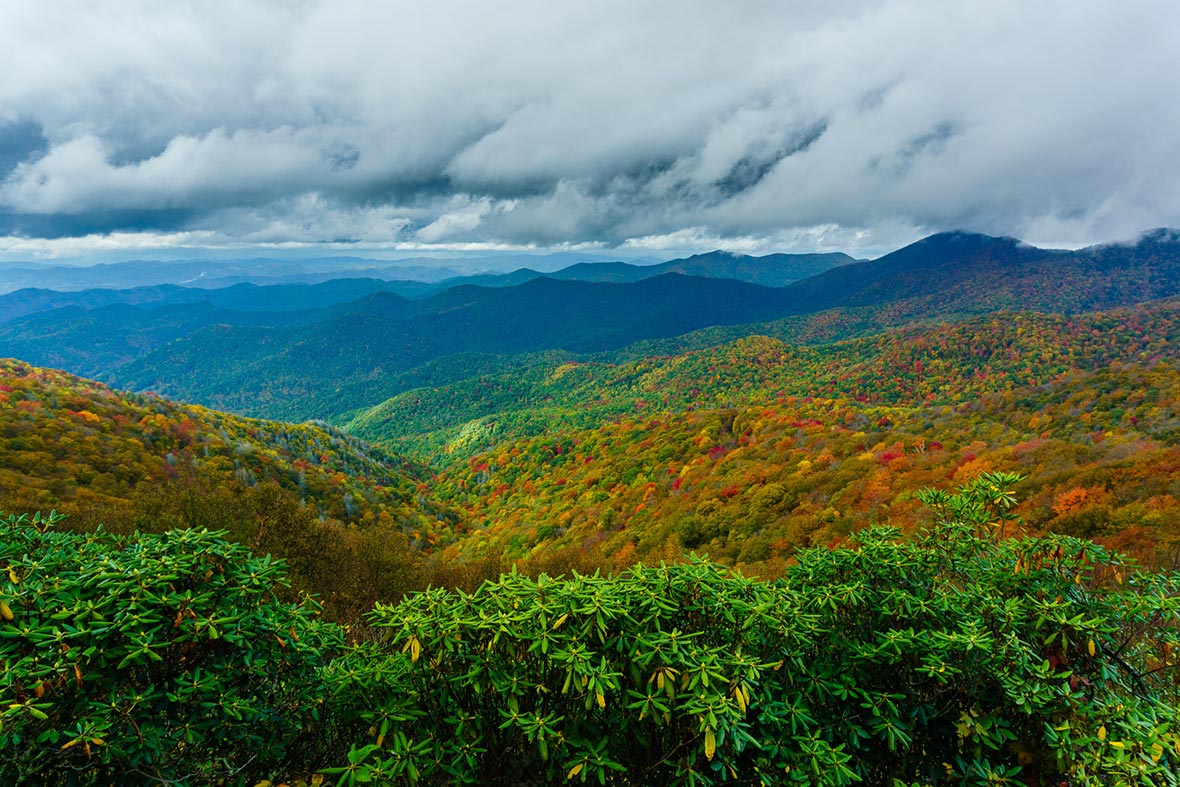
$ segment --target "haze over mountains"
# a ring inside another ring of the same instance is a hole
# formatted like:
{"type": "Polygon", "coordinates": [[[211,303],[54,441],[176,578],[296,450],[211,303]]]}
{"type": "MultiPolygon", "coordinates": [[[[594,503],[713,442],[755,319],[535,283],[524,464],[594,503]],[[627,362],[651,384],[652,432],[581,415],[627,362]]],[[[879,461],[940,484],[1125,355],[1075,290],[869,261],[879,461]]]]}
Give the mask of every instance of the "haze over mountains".
{"type": "Polygon", "coordinates": [[[803,278],[854,259],[840,253],[802,254],[774,254],[758,257],[717,251],[665,262],[646,257],[634,257],[628,262],[604,262],[600,255],[570,252],[433,258],[427,257],[387,260],[356,257],[285,258],[131,261],[82,265],[17,262],[0,264],[0,294],[23,289],[47,289],[64,292],[98,288],[127,289],[171,284],[188,288],[216,289],[244,283],[267,285],[298,283],[311,284],[346,278],[365,278],[398,283],[394,290],[409,295],[430,293],[466,282],[506,287],[542,275],[598,281],[613,280],[632,281],[672,271],[700,275],[728,277],[774,285],[803,278]]]}
{"type": "Polygon", "coordinates": [[[201,288],[217,288],[245,282],[260,283],[313,283],[341,277],[389,277],[410,280],[432,281],[460,275],[458,271],[430,261],[420,265],[413,260],[397,262],[342,257],[304,260],[277,260],[273,259],[132,261],[86,265],[60,265],[29,263],[13,263],[0,267],[0,293],[27,288],[41,288],[69,291],[97,288],[131,288],[165,284],[201,288]]]}
{"type": "MultiPolygon", "coordinates": [[[[85,293],[76,300],[61,296],[58,303],[85,303],[99,306],[104,295],[89,290],[129,291],[128,295],[105,294],[122,302],[175,302],[206,298],[216,302],[217,296],[196,293],[180,294],[176,289],[213,291],[238,285],[275,286],[285,284],[314,284],[362,279],[383,282],[382,288],[409,297],[429,295],[458,285],[511,286],[542,276],[583,281],[636,281],[670,272],[718,278],[731,278],[774,287],[796,281],[836,266],[856,261],[843,253],[799,254],[773,254],[759,257],[716,251],[664,262],[605,262],[580,254],[508,255],[461,260],[408,260],[386,261],[355,258],[327,258],[316,260],[167,261],[110,263],[90,266],[55,266],[18,263],[0,266],[0,294],[30,290],[23,297],[34,298],[36,292],[85,293]],[[511,267],[514,260],[524,260],[532,267],[511,267]],[[459,268],[479,272],[460,273],[459,268]]],[[[278,290],[273,300],[283,300],[296,290],[278,290]]]]}
{"type": "Polygon", "coordinates": [[[284,257],[280,258],[136,260],[93,264],[62,264],[31,262],[10,262],[0,265],[0,293],[26,288],[47,288],[65,292],[93,288],[128,288],[166,284],[200,288],[218,288],[240,283],[270,284],[322,282],[337,278],[372,278],[394,281],[437,282],[445,279],[497,271],[506,273],[526,265],[541,271],[553,271],[582,262],[601,260],[595,255],[565,252],[547,254],[528,254],[470,255],[463,257],[414,257],[391,260],[355,257],[284,257]]]}

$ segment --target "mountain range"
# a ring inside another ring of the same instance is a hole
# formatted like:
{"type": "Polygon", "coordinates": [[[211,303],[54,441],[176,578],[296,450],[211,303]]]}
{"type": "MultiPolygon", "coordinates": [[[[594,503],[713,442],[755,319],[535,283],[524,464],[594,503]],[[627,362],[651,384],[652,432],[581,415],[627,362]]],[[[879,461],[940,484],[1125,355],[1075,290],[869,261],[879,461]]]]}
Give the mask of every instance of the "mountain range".
{"type": "Polygon", "coordinates": [[[616,264],[576,265],[554,276],[508,275],[493,288],[464,281],[425,297],[405,298],[373,278],[270,287],[243,284],[211,291],[161,287],[54,294],[19,292],[0,297],[0,314],[16,315],[0,326],[0,354],[92,376],[131,390],[147,390],[251,415],[292,419],[329,418],[377,403],[422,382],[416,371],[430,363],[434,383],[451,382],[489,370],[523,353],[559,352],[581,357],[618,353],[640,341],[650,351],[692,349],[676,339],[703,330],[706,344],[758,331],[793,341],[831,340],[912,322],[1007,309],[1073,313],[1114,307],[1180,294],[1180,244],[1175,233],[1161,229],[1133,244],[1068,251],[1042,250],[1011,239],[964,233],[937,234],[880,258],[858,262],[842,256],[749,258],[716,253],[644,268],[616,264]],[[729,277],[764,277],[792,262],[827,268],[816,275],[776,288],[729,277]],[[624,280],[650,271],[655,277],[624,280]],[[717,274],[710,278],[680,272],[717,274]]]}
{"type": "Polygon", "coordinates": [[[14,288],[0,296],[0,323],[65,306],[96,308],[117,303],[161,306],[205,301],[219,307],[252,311],[284,311],[319,307],[356,300],[374,292],[391,292],[409,298],[423,298],[462,285],[512,287],[540,277],[589,282],[632,282],[669,273],[732,279],[771,286],[781,286],[854,261],[845,254],[771,254],[760,258],[717,251],[656,264],[640,265],[622,262],[581,262],[548,272],[522,267],[511,272],[458,275],[449,267],[387,263],[382,267],[358,267],[367,260],[327,259],[317,264],[302,262],[288,264],[271,261],[122,263],[87,267],[0,268],[0,283],[30,280],[38,286],[14,288]],[[210,266],[220,275],[205,276],[210,266]]]}
{"type": "Polygon", "coordinates": [[[137,289],[169,285],[194,289],[214,290],[241,284],[272,286],[288,284],[315,284],[339,279],[366,278],[389,282],[393,290],[405,295],[427,295],[465,282],[492,286],[510,286],[544,275],[590,281],[631,281],[671,272],[734,278],[772,285],[797,280],[854,260],[841,253],[799,254],[774,254],[758,257],[717,251],[662,263],[643,259],[631,262],[604,262],[593,254],[559,253],[546,255],[502,254],[495,256],[434,259],[429,257],[388,260],[342,257],[283,259],[131,261],[90,265],[56,265],[40,263],[8,263],[0,265],[0,294],[25,289],[46,289],[63,292],[97,289],[137,289]]]}
{"type": "MultiPolygon", "coordinates": [[[[1030,527],[1112,540],[1155,562],[1180,549],[1180,389],[1180,237],[1162,229],[1132,243],[1068,251],[1037,249],[1010,238],[946,232],[868,262],[831,257],[810,261],[824,270],[781,287],[743,281],[785,261],[710,254],[657,266],[576,265],[549,277],[524,272],[407,297],[376,278],[198,289],[165,285],[118,290],[24,291],[0,297],[0,354],[21,357],[0,367],[0,503],[22,509],[59,503],[85,527],[101,518],[124,530],[155,521],[218,525],[201,512],[217,510],[232,532],[284,555],[282,543],[311,528],[362,576],[377,571],[387,555],[404,588],[411,562],[419,581],[472,587],[517,560],[535,570],[618,568],[701,549],[725,563],[774,574],[796,547],[845,539],[868,521],[909,526],[918,511],[906,490],[959,483],[992,469],[1027,475],[1022,514],[1030,527]],[[280,541],[264,539],[267,505],[286,512],[280,541]],[[174,403],[158,395],[245,414],[312,423],[297,426],[174,403]],[[116,388],[27,365],[26,361],[101,377],[116,388]],[[366,548],[349,528],[394,540],[366,548]]],[[[328,582],[312,564],[300,563],[301,581],[328,582]]]]}

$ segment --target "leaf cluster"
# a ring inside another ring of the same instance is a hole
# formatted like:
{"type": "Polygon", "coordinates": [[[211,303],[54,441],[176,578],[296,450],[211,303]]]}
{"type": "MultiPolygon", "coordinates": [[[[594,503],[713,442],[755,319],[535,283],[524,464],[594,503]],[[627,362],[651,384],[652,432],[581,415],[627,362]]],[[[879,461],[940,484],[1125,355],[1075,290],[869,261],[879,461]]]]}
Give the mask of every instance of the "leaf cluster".
{"type": "Polygon", "coordinates": [[[322,665],[344,646],[340,628],[319,621],[313,600],[294,605],[279,602],[273,590],[284,581],[282,564],[225,541],[216,533],[194,530],[121,538],[102,533],[76,534],[55,529],[56,517],[0,517],[0,733],[0,780],[7,784],[242,783],[292,766],[312,767],[332,740],[318,676],[322,665]]]}

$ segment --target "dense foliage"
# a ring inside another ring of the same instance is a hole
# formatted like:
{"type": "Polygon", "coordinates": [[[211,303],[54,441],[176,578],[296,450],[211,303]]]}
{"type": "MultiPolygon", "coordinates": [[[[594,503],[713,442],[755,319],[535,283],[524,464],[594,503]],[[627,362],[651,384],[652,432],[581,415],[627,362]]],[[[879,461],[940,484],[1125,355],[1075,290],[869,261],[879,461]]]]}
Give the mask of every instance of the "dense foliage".
{"type": "Polygon", "coordinates": [[[0,780],[7,784],[105,784],[118,783],[209,784],[251,783],[276,771],[313,768],[333,740],[319,675],[322,666],[344,646],[341,629],[318,621],[315,602],[305,599],[298,606],[279,602],[273,590],[284,581],[282,566],[204,531],[191,530],[131,538],[57,531],[53,518],[0,517],[0,750],[0,780]]]}
{"type": "Polygon", "coordinates": [[[988,469],[1021,472],[1021,513],[1031,528],[1107,541],[1154,564],[1180,566],[1180,376],[1172,362],[1149,367],[1123,367],[1064,376],[1052,384],[994,393],[953,407],[895,407],[845,399],[782,397],[758,404],[672,414],[655,410],[597,427],[514,441],[451,466],[435,481],[435,493],[457,507],[464,516],[437,534],[439,554],[448,559],[487,557],[531,558],[573,549],[598,565],[624,567],[632,562],[672,559],[689,549],[708,553],[712,559],[773,576],[798,547],[838,542],[869,522],[909,528],[924,517],[912,489],[963,482],[988,469]]]}
{"type": "Polygon", "coordinates": [[[1089,542],[1063,536],[1005,539],[1003,528],[1013,529],[1009,475],[985,475],[955,494],[924,492],[939,518],[936,527],[914,540],[898,542],[894,528],[861,530],[848,548],[804,550],[779,583],[744,579],[705,562],[634,568],[614,578],[579,576],[564,580],[507,575],[472,594],[431,590],[374,612],[371,622],[388,634],[334,669],[351,673],[370,699],[371,739],[354,747],[349,764],[332,770],[344,783],[555,784],[570,780],[614,784],[964,784],[1176,785],[1180,760],[1179,577],[1135,572],[1122,558],[1089,542]]]}
{"type": "Polygon", "coordinates": [[[932,528],[902,541],[896,529],[872,527],[841,548],[804,550],[779,582],[748,579],[705,561],[631,569],[616,576],[527,577],[513,572],[473,592],[429,590],[372,611],[370,635],[349,646],[343,629],[320,620],[315,602],[282,603],[274,593],[285,582],[283,566],[200,530],[130,537],[60,532],[51,518],[0,518],[0,747],[0,777],[9,783],[100,784],[132,779],[170,783],[314,782],[316,770],[341,784],[749,784],[1176,785],[1180,758],[1180,575],[1141,571],[1118,554],[1072,536],[1016,537],[1012,475],[986,474],[955,492],[922,492],[936,519],[932,528]]]}

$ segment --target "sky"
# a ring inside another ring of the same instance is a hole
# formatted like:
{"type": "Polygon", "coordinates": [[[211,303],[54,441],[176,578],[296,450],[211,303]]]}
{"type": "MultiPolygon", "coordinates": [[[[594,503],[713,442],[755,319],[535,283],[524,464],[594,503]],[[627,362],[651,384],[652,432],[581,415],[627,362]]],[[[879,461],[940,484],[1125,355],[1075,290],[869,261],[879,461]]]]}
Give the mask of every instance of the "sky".
{"type": "Polygon", "coordinates": [[[360,256],[458,251],[586,251],[627,258],[720,248],[749,253],[840,250],[871,257],[940,230],[965,229],[1067,247],[1129,239],[1154,226],[1180,226],[1180,4],[1170,0],[883,0],[879,1],[437,0],[238,0],[233,2],[4,0],[0,16],[0,260],[148,258],[198,254],[352,253],[360,256]]]}

